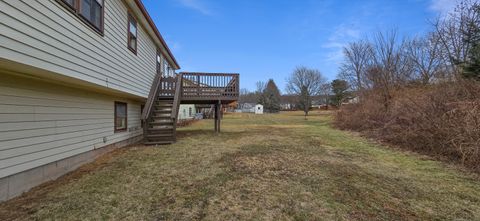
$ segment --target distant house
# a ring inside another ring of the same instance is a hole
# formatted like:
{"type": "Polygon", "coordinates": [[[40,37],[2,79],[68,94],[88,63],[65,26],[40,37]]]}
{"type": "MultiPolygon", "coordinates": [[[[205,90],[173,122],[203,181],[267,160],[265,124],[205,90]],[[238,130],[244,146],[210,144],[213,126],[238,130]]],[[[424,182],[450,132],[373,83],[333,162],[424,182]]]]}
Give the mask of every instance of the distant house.
{"type": "Polygon", "coordinates": [[[297,109],[298,101],[298,96],[296,95],[290,95],[286,94],[288,95],[282,95],[280,100],[280,104],[281,110],[287,111],[290,110],[295,110],[297,109]]]}
{"type": "Polygon", "coordinates": [[[235,112],[248,113],[254,113],[255,111],[255,105],[257,104],[253,103],[242,103],[238,105],[238,109],[235,110],[235,112]]]}
{"type": "Polygon", "coordinates": [[[257,104],[256,106],[255,104],[254,110],[255,114],[263,114],[263,109],[264,109],[263,105],[259,104],[257,104]]]}
{"type": "Polygon", "coordinates": [[[360,99],[358,96],[353,96],[355,97],[351,97],[347,98],[344,102],[341,103],[344,104],[354,104],[359,103],[360,99]]]}
{"type": "Polygon", "coordinates": [[[196,106],[192,104],[181,104],[179,108],[178,119],[179,120],[185,120],[192,119],[196,116],[195,115],[197,112],[196,106]]]}

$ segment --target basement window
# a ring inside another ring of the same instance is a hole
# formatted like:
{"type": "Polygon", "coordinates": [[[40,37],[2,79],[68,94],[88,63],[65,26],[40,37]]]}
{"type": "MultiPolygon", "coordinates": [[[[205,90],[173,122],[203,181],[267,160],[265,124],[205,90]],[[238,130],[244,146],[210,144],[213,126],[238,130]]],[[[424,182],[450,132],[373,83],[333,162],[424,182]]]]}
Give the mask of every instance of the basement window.
{"type": "Polygon", "coordinates": [[[138,35],[137,28],[137,22],[134,17],[130,14],[128,16],[128,49],[129,49],[134,53],[136,54],[137,52],[137,33],[138,35]]]}
{"type": "Polygon", "coordinates": [[[114,131],[117,132],[122,132],[127,130],[127,103],[119,102],[115,102],[115,106],[114,115],[115,116],[114,123],[114,131]]]}

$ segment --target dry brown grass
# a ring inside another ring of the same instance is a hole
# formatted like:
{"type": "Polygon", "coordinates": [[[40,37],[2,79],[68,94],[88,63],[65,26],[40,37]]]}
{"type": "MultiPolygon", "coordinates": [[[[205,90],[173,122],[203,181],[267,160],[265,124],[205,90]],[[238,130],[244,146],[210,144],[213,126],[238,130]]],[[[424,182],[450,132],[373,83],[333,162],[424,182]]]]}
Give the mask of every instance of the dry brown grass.
{"type": "Polygon", "coordinates": [[[225,115],[220,136],[213,134],[213,121],[205,120],[179,130],[179,141],[175,145],[156,147],[133,146],[105,156],[73,173],[6,203],[0,205],[0,220],[43,220],[47,219],[66,220],[273,220],[445,220],[457,219],[471,220],[480,219],[480,183],[478,177],[461,172],[454,168],[415,154],[404,153],[373,144],[364,139],[346,132],[332,129],[330,125],[331,115],[314,111],[307,121],[299,111],[279,114],[263,115],[239,114],[225,115]]]}
{"type": "Polygon", "coordinates": [[[469,82],[459,82],[422,87],[406,88],[395,92],[389,107],[386,111],[379,96],[373,92],[366,94],[362,103],[345,107],[337,114],[335,123],[339,128],[360,131],[366,135],[406,149],[413,150],[449,161],[460,163],[480,173],[480,85],[469,82]]]}

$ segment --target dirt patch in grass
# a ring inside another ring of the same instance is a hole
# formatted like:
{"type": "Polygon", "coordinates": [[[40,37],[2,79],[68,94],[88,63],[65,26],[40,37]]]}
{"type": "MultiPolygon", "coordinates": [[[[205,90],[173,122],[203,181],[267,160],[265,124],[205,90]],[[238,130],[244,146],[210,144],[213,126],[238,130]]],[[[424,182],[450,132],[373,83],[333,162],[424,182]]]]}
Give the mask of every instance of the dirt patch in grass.
{"type": "Polygon", "coordinates": [[[300,112],[287,113],[262,115],[238,114],[225,115],[221,134],[214,135],[212,120],[204,120],[178,130],[179,140],[174,145],[155,147],[130,147],[112,153],[56,181],[37,188],[21,197],[0,205],[0,220],[16,219],[21,220],[39,219],[76,220],[92,219],[109,220],[429,220],[480,220],[480,183],[478,178],[446,165],[418,155],[385,148],[356,135],[330,128],[331,115],[313,112],[306,121],[300,112]]]}

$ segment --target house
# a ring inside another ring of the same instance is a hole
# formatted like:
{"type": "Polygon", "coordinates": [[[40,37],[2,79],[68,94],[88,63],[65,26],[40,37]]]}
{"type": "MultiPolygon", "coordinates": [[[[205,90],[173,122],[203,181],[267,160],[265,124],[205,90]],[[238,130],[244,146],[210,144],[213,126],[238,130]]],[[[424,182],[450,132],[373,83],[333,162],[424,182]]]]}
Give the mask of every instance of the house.
{"type": "MultiPolygon", "coordinates": [[[[186,102],[215,103],[216,107],[235,101],[238,97],[238,74],[175,73],[180,67],[140,0],[30,0],[26,1],[2,0],[0,4],[0,192],[0,202],[12,198],[43,182],[55,179],[104,153],[116,148],[144,140],[154,144],[162,143],[156,137],[167,137],[173,143],[175,136],[175,120],[178,114],[178,104],[186,102]],[[204,79],[215,80],[220,77],[225,85],[215,85],[215,90],[200,81],[204,79]],[[192,84],[184,87],[181,82],[188,77],[194,77],[192,84]]],[[[214,127],[219,131],[220,123],[219,118],[214,127]]]]}
{"type": "Polygon", "coordinates": [[[187,120],[192,119],[196,116],[195,115],[197,112],[195,105],[191,104],[181,104],[179,108],[178,119],[179,120],[187,120]]]}
{"type": "Polygon", "coordinates": [[[255,111],[255,105],[257,104],[253,103],[240,103],[237,107],[237,109],[235,109],[235,112],[240,113],[254,113],[255,111]]]}
{"type": "Polygon", "coordinates": [[[263,114],[263,105],[259,104],[257,104],[256,106],[255,104],[254,110],[255,114],[263,114]]]}
{"type": "Polygon", "coordinates": [[[280,104],[281,110],[286,111],[296,110],[298,105],[298,97],[297,95],[285,94],[287,95],[282,95],[280,99],[280,104]]]}

